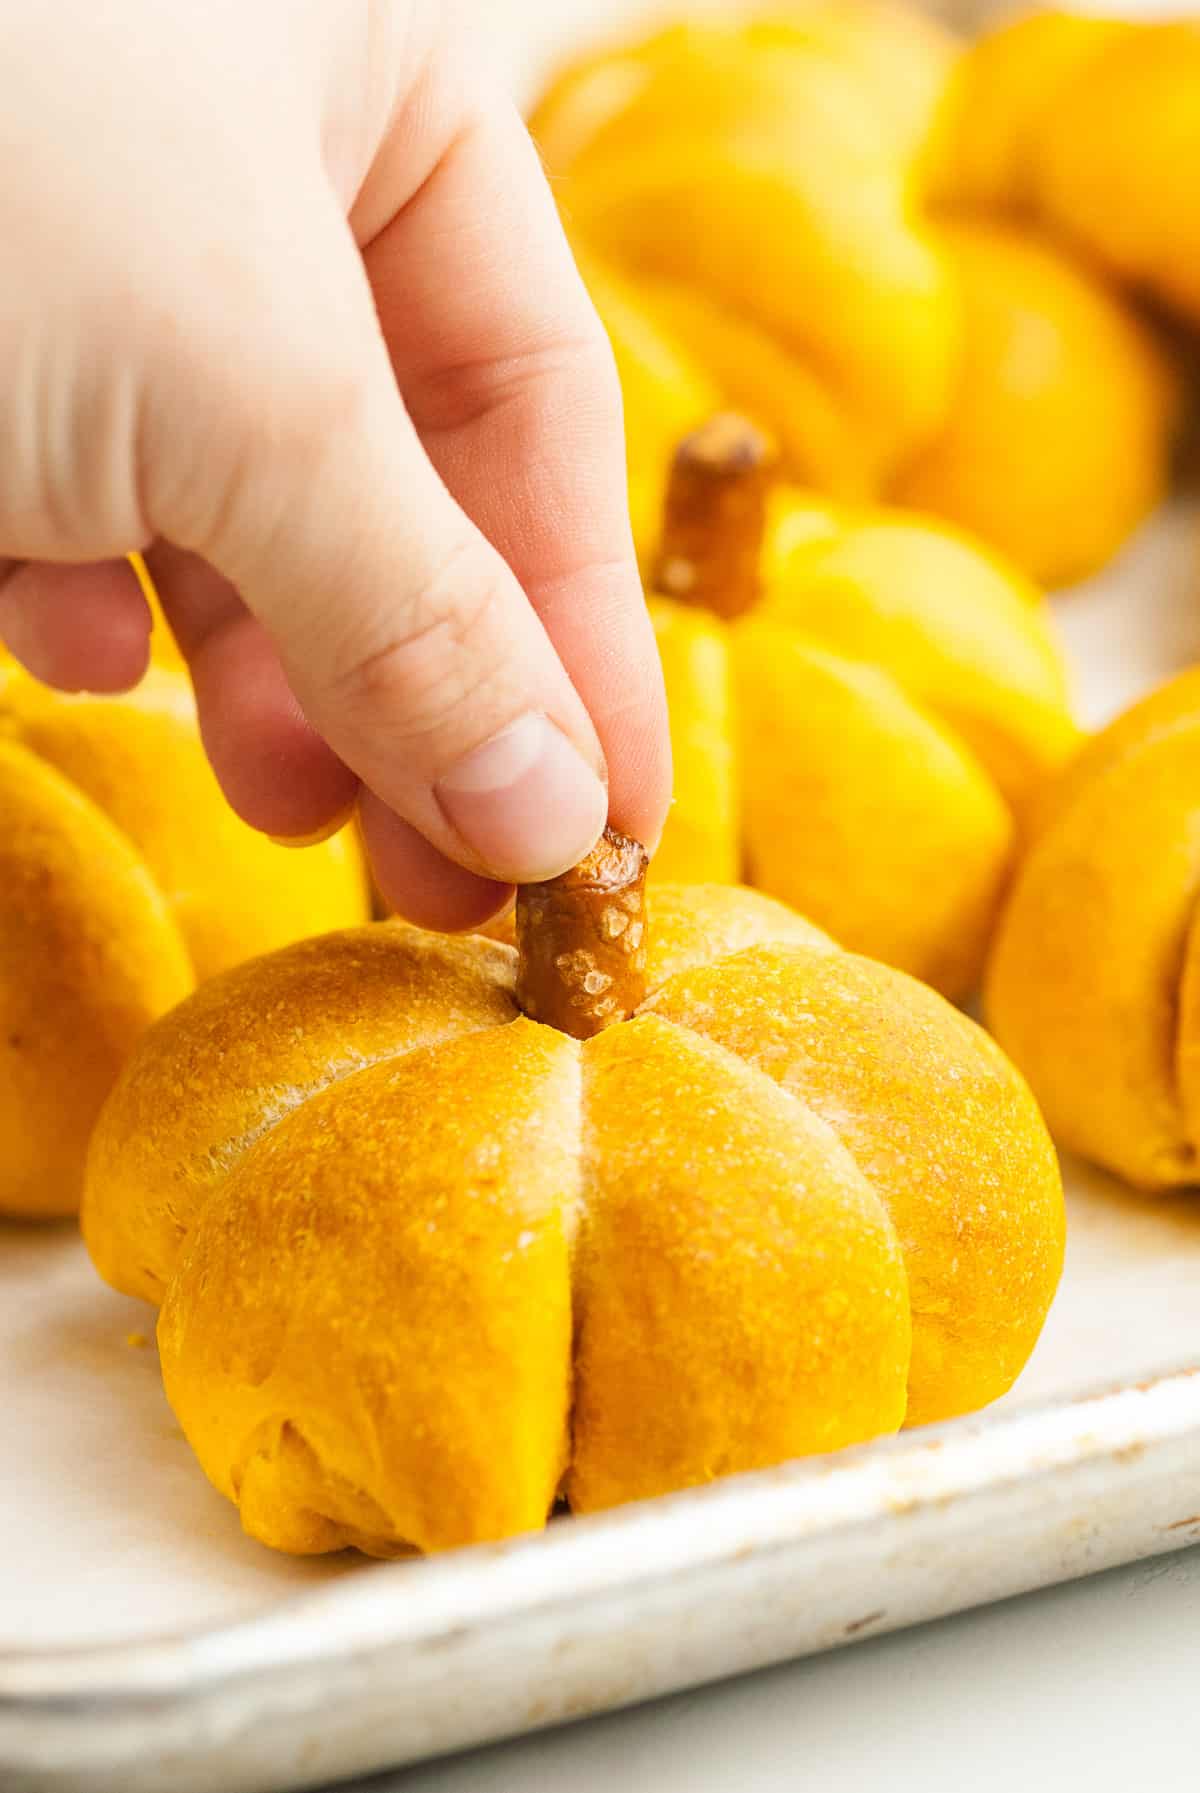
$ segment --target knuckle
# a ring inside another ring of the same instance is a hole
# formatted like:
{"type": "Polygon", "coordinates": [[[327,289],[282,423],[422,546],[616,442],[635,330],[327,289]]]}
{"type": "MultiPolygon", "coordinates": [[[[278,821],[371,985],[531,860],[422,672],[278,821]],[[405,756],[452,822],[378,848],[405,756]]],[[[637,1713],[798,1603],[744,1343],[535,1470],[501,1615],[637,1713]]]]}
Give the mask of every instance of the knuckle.
{"type": "Polygon", "coordinates": [[[453,432],[474,426],[485,416],[507,412],[516,404],[571,402],[568,396],[587,388],[619,407],[619,384],[610,344],[597,317],[583,317],[572,330],[498,358],[490,356],[444,366],[410,396],[415,422],[423,432],[453,432]]]}

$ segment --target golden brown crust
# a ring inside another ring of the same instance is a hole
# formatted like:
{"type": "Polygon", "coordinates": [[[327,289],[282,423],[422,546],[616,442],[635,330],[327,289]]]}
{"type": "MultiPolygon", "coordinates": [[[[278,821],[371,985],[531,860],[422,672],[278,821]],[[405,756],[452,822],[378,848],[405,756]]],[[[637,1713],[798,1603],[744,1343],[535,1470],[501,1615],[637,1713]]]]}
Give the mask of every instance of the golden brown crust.
{"type": "Polygon", "coordinates": [[[73,1213],[77,1207],[89,1133],[127,1055],[155,1017],[190,991],[194,980],[186,948],[169,906],[127,839],[96,806],[26,748],[0,740],[0,1212],[37,1217],[73,1213]]]}
{"type": "Polygon", "coordinates": [[[748,421],[734,413],[720,413],[683,440],[676,453],[667,489],[661,546],[653,581],[656,590],[683,602],[707,608],[726,620],[751,609],[759,594],[761,558],[768,496],[777,468],[777,455],[765,436],[748,421]]]}
{"type": "Polygon", "coordinates": [[[1026,1073],[1059,1143],[1149,1190],[1195,1182],[1200,1132],[1194,1108],[1195,936],[1200,860],[1196,829],[1200,786],[1200,688],[1192,671],[1135,706],[1093,741],[1045,799],[1040,831],[1018,873],[992,949],[985,987],[988,1020],[999,1041],[1026,1073]]]}
{"type": "Polygon", "coordinates": [[[984,1031],[922,984],[877,962],[844,952],[813,953],[801,944],[760,947],[671,980],[647,1005],[648,1010],[697,1031],[758,1068],[829,1123],[882,1200],[901,1240],[908,1274],[913,1324],[908,1422],[926,1423],[968,1410],[1004,1394],[1029,1356],[1060,1277],[1064,1234],[1061,1180],[1053,1148],[1025,1082],[984,1031]]]}
{"type": "MultiPolygon", "coordinates": [[[[502,1026],[517,1018],[515,950],[479,936],[445,937],[393,922],[350,930],[294,945],[213,980],[161,1021],[133,1057],[106,1106],[92,1141],[82,1214],[85,1241],[101,1274],[123,1292],[160,1302],[197,1216],[252,1143],[318,1090],[376,1060],[392,1058],[460,1034],[502,1026]]],[[[834,952],[833,943],[780,904],[754,891],[724,887],[660,885],[646,894],[651,940],[645,969],[650,990],[676,973],[761,943],[793,941],[834,952]]]]}
{"type": "Polygon", "coordinates": [[[134,1052],[104,1110],[90,1150],[81,1219],[85,1240],[101,1275],[125,1293],[160,1302],[188,1235],[208,1198],[254,1141],[321,1088],[370,1064],[461,1034],[501,1025],[515,1018],[513,951],[478,937],[442,937],[395,923],[378,923],[296,944],[212,980],[160,1021],[134,1052]]]}
{"type": "Polygon", "coordinates": [[[164,896],[185,939],[199,982],[245,959],[318,933],[368,920],[363,857],[352,828],[306,851],[289,851],[243,823],[225,801],[199,740],[191,689],[184,674],[155,664],[135,691],[116,697],[64,697],[18,677],[0,691],[0,731],[13,735],[93,802],[128,839],[164,896]]]}
{"type": "Polygon", "coordinates": [[[609,826],[594,848],[578,865],[554,880],[522,887],[517,895],[515,926],[518,953],[517,1000],[524,1014],[583,1040],[629,1017],[644,999],[646,956],[645,882],[648,858],[642,846],[609,826]]]}
{"type": "Polygon", "coordinates": [[[161,1313],[159,1341],[167,1393],[209,1477],[240,1505],[245,1530],[275,1547],[306,1554],[356,1545],[377,1555],[443,1548],[537,1528],[548,1518],[567,1459],[571,1371],[570,1242],[579,1162],[579,1047],[554,1030],[520,1021],[366,1069],[315,1096],[249,1151],[204,1213],[161,1313]]]}
{"type": "Polygon", "coordinates": [[[0,1213],[71,1214],[79,1207],[88,1135],[122,1065],[146,1027],[209,974],[298,938],[365,918],[362,855],[350,831],[303,854],[289,854],[240,821],[226,803],[203,751],[187,676],[159,662],[135,690],[118,697],[52,692],[0,654],[0,1163],[0,1213]]]}
{"type": "Polygon", "coordinates": [[[646,981],[648,996],[680,972],[708,965],[754,946],[789,943],[803,944],[817,951],[835,952],[839,949],[831,938],[780,901],[747,887],[713,883],[651,884],[647,892],[648,938],[646,981]]]}
{"type": "Polygon", "coordinates": [[[743,779],[743,834],[748,878],[831,929],[845,946],[895,963],[954,999],[975,988],[1015,844],[1013,818],[993,782],[954,731],[908,697],[900,685],[874,665],[816,648],[801,635],[756,614],[737,628],[732,645],[743,779]]]}
{"type": "Polygon", "coordinates": [[[590,1511],[847,1444],[897,1428],[903,1418],[910,1343],[908,1287],[897,1237],[878,1195],[824,1121],[762,1074],[698,1035],[651,1014],[605,1034],[584,1046],[584,1220],[575,1270],[576,1370],[573,1457],[566,1492],[575,1511],[590,1511]]]}

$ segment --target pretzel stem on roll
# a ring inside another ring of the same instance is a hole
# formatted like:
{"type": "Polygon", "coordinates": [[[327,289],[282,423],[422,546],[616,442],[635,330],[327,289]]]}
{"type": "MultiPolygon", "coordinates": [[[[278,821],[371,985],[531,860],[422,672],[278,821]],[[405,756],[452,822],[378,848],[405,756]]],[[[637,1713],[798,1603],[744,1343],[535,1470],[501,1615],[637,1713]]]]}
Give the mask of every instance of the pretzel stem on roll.
{"type": "Polygon", "coordinates": [[[675,454],[666,495],[662,539],[652,584],[659,592],[689,604],[704,607],[729,620],[752,608],[759,594],[761,555],[768,495],[775,476],[777,457],[769,441],[754,425],[736,413],[720,413],[683,439],[675,454]]]}
{"type": "Polygon", "coordinates": [[[639,843],[609,827],[590,853],[579,864],[557,878],[518,889],[514,924],[518,951],[517,1000],[525,1015],[583,1040],[629,1017],[644,999],[646,954],[644,890],[648,856],[639,843]]]}

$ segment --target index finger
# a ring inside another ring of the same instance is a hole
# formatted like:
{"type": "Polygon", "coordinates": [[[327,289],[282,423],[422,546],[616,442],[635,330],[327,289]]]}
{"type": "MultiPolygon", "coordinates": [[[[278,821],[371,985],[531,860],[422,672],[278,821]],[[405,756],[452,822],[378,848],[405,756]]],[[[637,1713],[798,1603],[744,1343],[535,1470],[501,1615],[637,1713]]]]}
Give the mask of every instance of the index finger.
{"type": "Polygon", "coordinates": [[[639,578],[628,517],[620,394],[610,348],[576,269],[533,146],[511,102],[479,80],[464,103],[458,63],[453,84],[436,61],[418,108],[440,150],[422,174],[408,109],[380,158],[355,222],[367,239],[364,257],[397,381],[427,453],[456,499],[505,559],[533,604],[596,727],[608,763],[612,822],[641,841],[656,843],[670,799],[671,767],[661,669],[639,578]]]}

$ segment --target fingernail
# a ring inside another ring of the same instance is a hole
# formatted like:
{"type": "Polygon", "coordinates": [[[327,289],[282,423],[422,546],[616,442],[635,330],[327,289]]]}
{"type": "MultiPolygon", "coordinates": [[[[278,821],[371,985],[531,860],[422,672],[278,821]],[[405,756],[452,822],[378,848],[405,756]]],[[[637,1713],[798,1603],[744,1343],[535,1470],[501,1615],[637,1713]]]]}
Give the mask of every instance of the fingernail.
{"type": "Polygon", "coordinates": [[[269,839],[276,845],[291,849],[302,849],[322,844],[335,836],[348,824],[355,812],[356,803],[350,803],[322,827],[308,834],[300,836],[269,835],[269,839]]]}
{"type": "Polygon", "coordinates": [[[554,877],[577,863],[594,845],[606,823],[608,802],[606,787],[562,731],[544,715],[529,712],[466,756],[438,784],[434,791],[449,822],[493,878],[508,882],[529,882],[554,877]]]}

